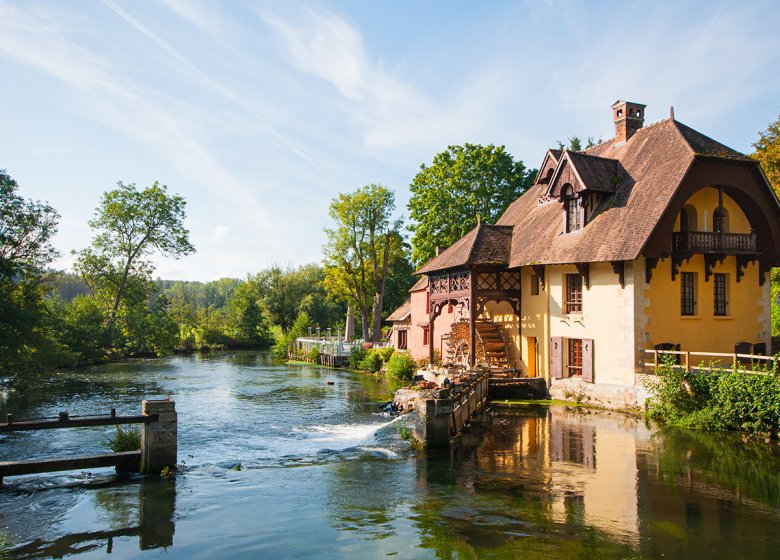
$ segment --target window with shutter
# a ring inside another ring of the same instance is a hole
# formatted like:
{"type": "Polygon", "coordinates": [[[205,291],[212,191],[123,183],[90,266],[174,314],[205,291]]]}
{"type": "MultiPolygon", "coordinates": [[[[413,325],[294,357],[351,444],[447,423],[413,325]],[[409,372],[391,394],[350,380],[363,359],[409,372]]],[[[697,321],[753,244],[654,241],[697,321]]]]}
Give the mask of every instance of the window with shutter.
{"type": "Polygon", "coordinates": [[[582,377],[583,381],[590,382],[594,381],[593,375],[594,365],[594,354],[593,349],[594,341],[591,339],[582,339],[582,377]]]}

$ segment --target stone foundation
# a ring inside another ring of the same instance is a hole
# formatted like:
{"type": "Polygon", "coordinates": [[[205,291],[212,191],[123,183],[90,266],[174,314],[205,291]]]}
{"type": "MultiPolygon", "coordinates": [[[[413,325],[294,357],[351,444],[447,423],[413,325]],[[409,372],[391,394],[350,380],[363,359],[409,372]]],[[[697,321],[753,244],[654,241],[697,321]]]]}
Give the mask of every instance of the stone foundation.
{"type": "Polygon", "coordinates": [[[549,391],[550,397],[555,400],[562,400],[597,406],[605,409],[629,410],[640,411],[644,410],[645,402],[650,395],[645,383],[652,380],[654,376],[636,374],[635,379],[635,386],[608,384],[597,384],[585,382],[578,378],[553,379],[549,391]]]}

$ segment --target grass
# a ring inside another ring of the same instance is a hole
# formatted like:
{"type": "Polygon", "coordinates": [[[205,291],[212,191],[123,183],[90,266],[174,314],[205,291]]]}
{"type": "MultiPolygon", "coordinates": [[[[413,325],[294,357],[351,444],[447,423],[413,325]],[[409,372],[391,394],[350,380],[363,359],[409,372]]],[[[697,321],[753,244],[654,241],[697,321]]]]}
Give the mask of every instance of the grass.
{"type": "Polygon", "coordinates": [[[491,406],[499,408],[503,407],[508,408],[516,408],[528,406],[540,406],[559,405],[573,407],[581,406],[583,405],[570,401],[543,399],[530,399],[526,400],[507,400],[491,401],[491,406]]]}

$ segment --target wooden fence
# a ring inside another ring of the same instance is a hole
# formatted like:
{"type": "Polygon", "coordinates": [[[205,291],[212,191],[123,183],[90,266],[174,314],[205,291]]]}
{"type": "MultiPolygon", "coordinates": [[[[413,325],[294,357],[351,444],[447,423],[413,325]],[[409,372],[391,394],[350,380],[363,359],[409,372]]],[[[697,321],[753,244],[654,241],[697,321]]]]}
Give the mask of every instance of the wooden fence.
{"type": "Polygon", "coordinates": [[[780,371],[780,359],[774,356],[734,353],[722,353],[698,351],[684,351],[645,349],[644,354],[652,356],[652,362],[643,362],[643,365],[648,373],[654,373],[656,368],[664,362],[664,356],[673,356],[675,362],[672,367],[685,369],[686,371],[697,370],[708,370],[720,368],[727,368],[738,373],[763,374],[780,371]]]}
{"type": "Polygon", "coordinates": [[[41,430],[119,425],[140,424],[144,427],[141,436],[141,450],[114,453],[21,461],[0,462],[0,486],[4,477],[49,472],[106,467],[114,466],[117,470],[132,471],[140,470],[146,474],[158,474],[165,465],[175,467],[176,457],[177,422],[174,402],[169,400],[161,401],[143,401],[142,415],[118,416],[113,408],[108,415],[71,416],[66,412],[61,412],[58,417],[51,419],[15,420],[11,414],[6,414],[5,423],[0,423],[0,433],[41,430]]]}

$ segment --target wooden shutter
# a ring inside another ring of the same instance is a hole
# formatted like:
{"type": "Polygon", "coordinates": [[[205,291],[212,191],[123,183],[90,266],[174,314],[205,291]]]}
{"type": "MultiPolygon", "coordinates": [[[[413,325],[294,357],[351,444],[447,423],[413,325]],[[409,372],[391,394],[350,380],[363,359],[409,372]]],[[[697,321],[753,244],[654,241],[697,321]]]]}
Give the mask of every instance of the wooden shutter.
{"type": "Polygon", "coordinates": [[[593,382],[593,371],[594,367],[593,360],[593,347],[594,341],[591,339],[582,339],[582,380],[588,382],[593,382]]]}
{"type": "Polygon", "coordinates": [[[562,346],[563,337],[551,337],[550,358],[551,378],[558,379],[562,378],[563,363],[562,359],[563,355],[562,346]]]}

